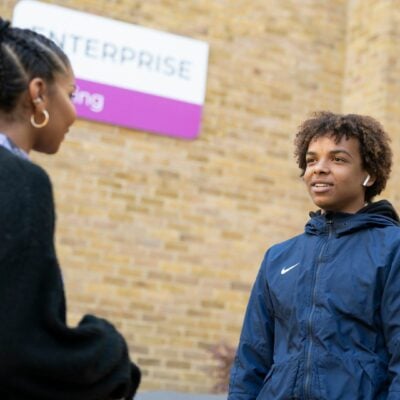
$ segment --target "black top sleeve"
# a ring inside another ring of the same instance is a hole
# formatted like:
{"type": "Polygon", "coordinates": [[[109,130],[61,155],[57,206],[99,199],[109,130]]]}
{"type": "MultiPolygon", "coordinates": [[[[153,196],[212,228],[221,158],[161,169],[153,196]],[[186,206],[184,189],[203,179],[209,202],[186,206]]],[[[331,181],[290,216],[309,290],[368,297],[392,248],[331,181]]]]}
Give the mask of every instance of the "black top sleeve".
{"type": "Polygon", "coordinates": [[[18,400],[100,400],[132,398],[140,382],[140,370],[130,361],[126,342],[114,326],[105,320],[91,315],[85,316],[76,328],[66,326],[66,310],[62,278],[54,247],[54,209],[51,185],[47,175],[40,167],[0,149],[0,338],[0,398],[18,400]]]}

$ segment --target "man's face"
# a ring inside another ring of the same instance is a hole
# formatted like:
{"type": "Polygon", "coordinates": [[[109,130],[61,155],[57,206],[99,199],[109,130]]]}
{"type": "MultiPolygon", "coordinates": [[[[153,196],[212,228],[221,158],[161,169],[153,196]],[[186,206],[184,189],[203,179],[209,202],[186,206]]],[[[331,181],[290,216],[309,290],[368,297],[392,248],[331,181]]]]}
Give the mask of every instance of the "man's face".
{"type": "MultiPolygon", "coordinates": [[[[355,213],[365,205],[365,189],[367,189],[362,185],[369,173],[363,169],[358,140],[354,138],[347,139],[344,136],[337,144],[334,137],[328,135],[317,138],[310,142],[306,156],[306,169],[304,175],[304,180],[311,198],[315,205],[325,211],[355,213]]],[[[367,185],[370,186],[375,181],[371,178],[367,185]]]]}

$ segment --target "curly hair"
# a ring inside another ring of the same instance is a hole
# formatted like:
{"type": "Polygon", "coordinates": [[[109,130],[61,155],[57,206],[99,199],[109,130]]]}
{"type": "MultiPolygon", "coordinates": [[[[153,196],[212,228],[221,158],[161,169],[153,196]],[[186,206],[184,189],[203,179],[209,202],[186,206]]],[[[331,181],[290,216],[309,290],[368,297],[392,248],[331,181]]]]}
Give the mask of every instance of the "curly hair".
{"type": "Polygon", "coordinates": [[[381,193],[385,187],[391,171],[392,161],[392,152],[389,144],[391,140],[380,123],[370,116],[366,116],[353,114],[343,115],[325,111],[313,113],[313,117],[303,122],[300,127],[295,137],[295,150],[294,154],[298,165],[302,171],[301,176],[304,175],[306,167],[306,155],[310,142],[320,137],[327,136],[333,137],[338,144],[343,137],[347,139],[354,137],[358,140],[362,162],[362,167],[371,175],[376,179],[372,186],[366,188],[365,200],[368,202],[375,196],[381,193]]]}

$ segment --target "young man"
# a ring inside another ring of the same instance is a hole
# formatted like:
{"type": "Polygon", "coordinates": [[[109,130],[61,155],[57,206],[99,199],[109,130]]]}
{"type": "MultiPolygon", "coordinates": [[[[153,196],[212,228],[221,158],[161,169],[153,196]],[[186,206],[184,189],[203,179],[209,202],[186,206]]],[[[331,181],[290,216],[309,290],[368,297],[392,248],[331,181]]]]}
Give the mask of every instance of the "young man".
{"type": "Polygon", "coordinates": [[[392,157],[388,137],[379,123],[372,118],[358,115],[338,115],[322,111],[303,123],[295,139],[295,153],[305,184],[313,202],[320,210],[312,214],[304,233],[285,242],[273,246],[266,254],[252,291],[230,380],[229,400],[276,400],[298,399],[355,400],[400,399],[400,234],[398,215],[388,201],[371,202],[385,187],[391,169],[392,157]]]}

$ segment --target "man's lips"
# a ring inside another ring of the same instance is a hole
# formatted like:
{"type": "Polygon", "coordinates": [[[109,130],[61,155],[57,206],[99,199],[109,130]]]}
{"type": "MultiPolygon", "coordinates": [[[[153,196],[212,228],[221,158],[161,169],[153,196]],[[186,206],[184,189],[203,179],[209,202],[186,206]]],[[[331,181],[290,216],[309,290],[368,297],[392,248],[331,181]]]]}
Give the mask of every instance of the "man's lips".
{"type": "Polygon", "coordinates": [[[315,193],[324,193],[330,190],[333,186],[333,184],[328,182],[314,182],[312,183],[311,184],[311,190],[315,193]]]}

